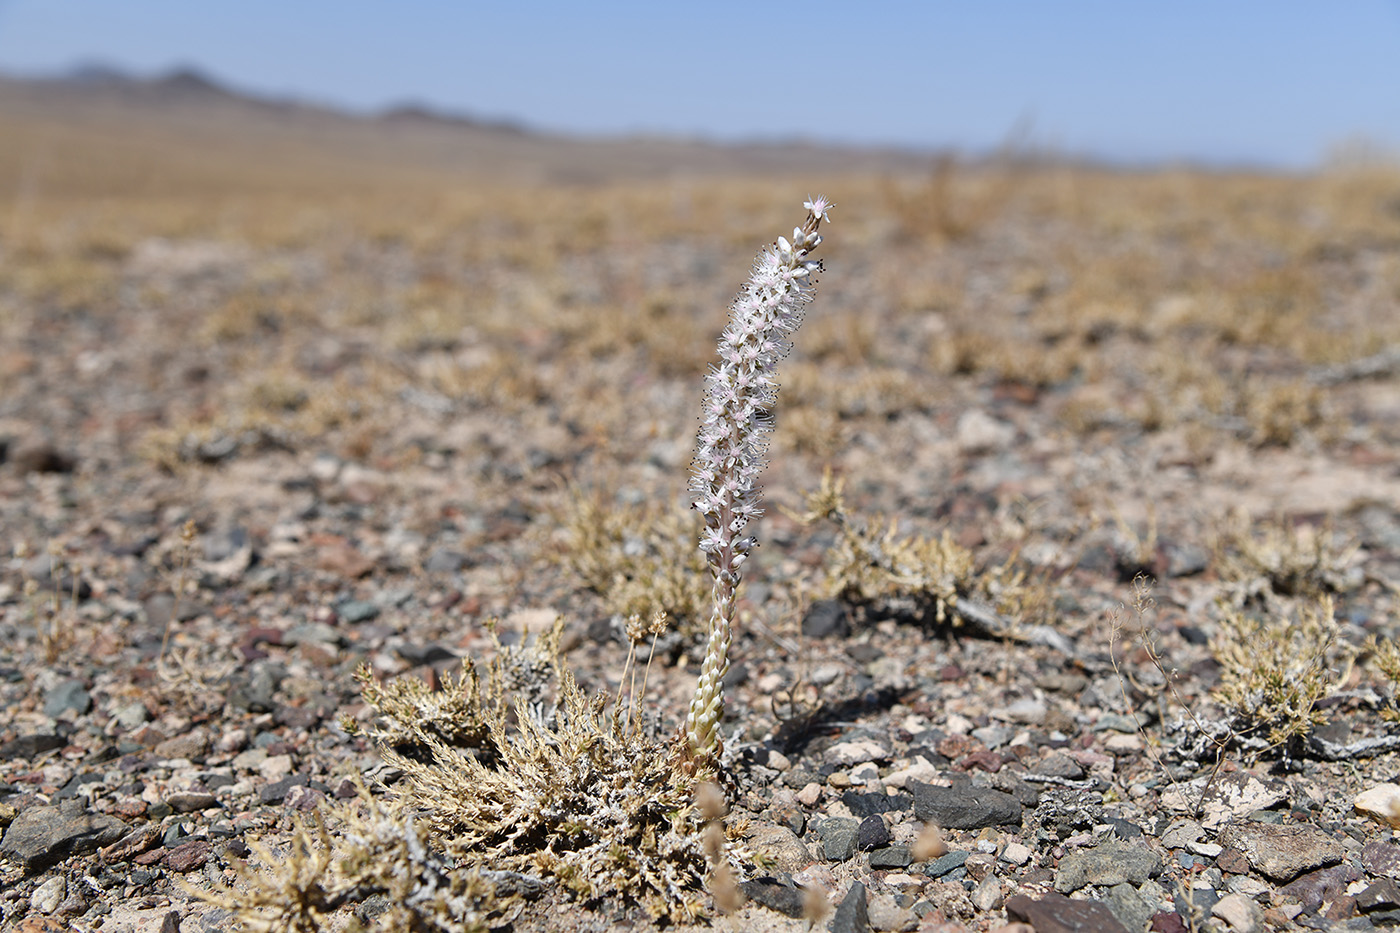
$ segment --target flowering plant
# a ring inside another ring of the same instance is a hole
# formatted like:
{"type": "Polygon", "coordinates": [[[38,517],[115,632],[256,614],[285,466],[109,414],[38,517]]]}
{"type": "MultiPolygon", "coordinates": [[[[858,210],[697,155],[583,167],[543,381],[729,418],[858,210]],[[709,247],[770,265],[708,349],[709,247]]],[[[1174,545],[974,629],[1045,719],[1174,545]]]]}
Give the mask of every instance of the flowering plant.
{"type": "Polygon", "coordinates": [[[750,277],[731,306],[730,319],[718,342],[719,361],[708,373],[691,486],[706,527],[699,540],[713,578],[713,602],[706,653],[684,728],[685,754],[702,771],[716,766],[721,749],[719,724],[723,711],[723,690],[742,567],[757,541],[743,532],[750,521],[761,514],[756,478],[762,470],[777,389],[776,365],[792,348],[786,337],[800,325],[823,263],[808,257],[823,240],[818,231],[833,205],[822,196],[804,202],[808,214],[802,227],[794,229],[791,243],[783,236],[759,254],[750,277]]]}

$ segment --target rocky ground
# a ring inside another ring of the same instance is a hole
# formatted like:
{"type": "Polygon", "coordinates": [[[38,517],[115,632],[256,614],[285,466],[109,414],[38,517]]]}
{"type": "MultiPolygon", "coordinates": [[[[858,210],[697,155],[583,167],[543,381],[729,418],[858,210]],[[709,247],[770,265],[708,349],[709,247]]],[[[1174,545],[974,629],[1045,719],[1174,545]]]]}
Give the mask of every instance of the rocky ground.
{"type": "MultiPolygon", "coordinates": [[[[1121,930],[1367,929],[1400,924],[1400,732],[1385,651],[1400,627],[1400,180],[1382,171],[1285,180],[1172,174],[1125,177],[1055,168],[948,173],[925,180],[824,179],[837,205],[824,253],[829,271],[785,370],[758,552],[748,578],[726,714],[730,817],[751,853],[741,906],[700,925],[739,930],[1121,930]],[[832,522],[798,520],[827,468],[844,481],[846,514],[889,554],[921,535],[971,560],[946,582],[927,564],[862,583],[832,522]]],[[[225,930],[235,918],[190,893],[233,882],[253,842],[283,853],[296,818],[353,795],[357,776],[381,793],[401,776],[347,726],[374,718],[351,674],[440,679],[495,649],[484,623],[496,617],[507,644],[564,620],[564,659],[586,689],[613,696],[627,657],[619,582],[677,617],[651,670],[644,706],[660,735],[676,728],[699,664],[699,622],[682,597],[635,571],[637,555],[688,535],[684,488],[702,377],[725,306],[759,244],[798,223],[805,189],[767,181],[472,193],[368,211],[259,202],[207,218],[163,204],[121,211],[76,202],[39,211],[0,239],[0,864],[2,925],[19,930],[225,930]],[[586,535],[610,513],[630,516],[612,543],[586,535]]],[[[546,885],[513,921],[513,930],[649,929],[636,904],[584,904],[546,885]]],[[[345,907],[372,919],[374,900],[345,907]]]]}

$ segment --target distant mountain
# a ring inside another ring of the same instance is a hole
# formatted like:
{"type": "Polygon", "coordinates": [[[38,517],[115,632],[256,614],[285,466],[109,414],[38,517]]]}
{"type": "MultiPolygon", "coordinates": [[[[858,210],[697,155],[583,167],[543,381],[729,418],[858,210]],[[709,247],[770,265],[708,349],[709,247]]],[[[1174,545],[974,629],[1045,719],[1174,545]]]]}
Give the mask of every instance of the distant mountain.
{"type": "Polygon", "coordinates": [[[60,138],[93,151],[119,150],[142,166],[142,183],[156,190],[187,176],[212,180],[228,176],[227,165],[252,160],[270,181],[280,171],[296,169],[299,184],[344,184],[345,172],[359,172],[493,176],[538,182],[583,183],[681,175],[821,174],[876,171],[896,173],[928,171],[932,154],[797,143],[724,144],[659,137],[581,137],[537,131],[512,122],[481,120],[410,101],[374,115],[359,115],[304,101],[271,98],[242,92],[191,66],[153,77],[139,77],[102,63],[87,63],[58,78],[0,77],[0,135],[9,146],[60,138]],[[163,170],[178,156],[179,172],[163,170]]]}

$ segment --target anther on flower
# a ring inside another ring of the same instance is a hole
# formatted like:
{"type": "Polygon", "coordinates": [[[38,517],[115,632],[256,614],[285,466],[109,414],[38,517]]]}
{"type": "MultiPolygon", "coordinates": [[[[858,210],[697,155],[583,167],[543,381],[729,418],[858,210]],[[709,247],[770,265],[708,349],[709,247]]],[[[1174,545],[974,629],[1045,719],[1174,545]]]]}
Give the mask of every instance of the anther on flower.
{"type": "Polygon", "coordinates": [[[749,521],[761,515],[756,479],[762,468],[777,387],[775,376],[777,364],[792,347],[784,338],[799,326],[816,285],[812,274],[823,269],[820,261],[808,258],[822,240],[817,231],[834,205],[821,195],[803,202],[808,214],[803,225],[793,231],[792,242],[780,236],[756,258],[750,278],[731,305],[730,320],[719,338],[719,364],[710,366],[690,486],[706,527],[699,540],[713,578],[713,606],[705,658],[685,726],[686,755],[701,769],[713,771],[720,755],[719,723],[723,712],[722,682],[727,670],[741,566],[758,541],[742,534],[749,521]]]}

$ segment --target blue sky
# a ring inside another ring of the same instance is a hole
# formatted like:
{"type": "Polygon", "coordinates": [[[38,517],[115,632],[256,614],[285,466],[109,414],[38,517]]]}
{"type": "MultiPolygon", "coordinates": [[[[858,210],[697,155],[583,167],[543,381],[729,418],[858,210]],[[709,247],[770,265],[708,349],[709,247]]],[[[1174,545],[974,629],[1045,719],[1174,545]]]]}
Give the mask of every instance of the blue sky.
{"type": "Polygon", "coordinates": [[[367,111],[410,100],[481,117],[513,119],[538,128],[586,133],[653,132],[724,139],[793,138],[987,151],[1013,136],[1061,153],[1133,162],[1188,160],[1300,168],[1316,165],[1336,144],[1361,137],[1400,152],[1400,0],[1142,3],[1077,0],[987,0],[979,3],[889,2],[736,3],[536,2],[494,3],[365,0],[0,0],[0,72],[51,75],[79,62],[99,61],[146,74],[191,64],[238,88],[367,111]]]}

